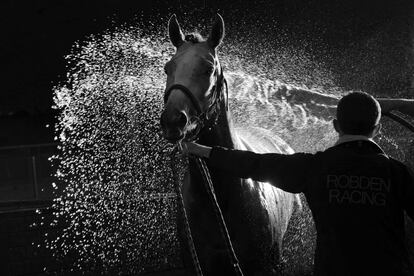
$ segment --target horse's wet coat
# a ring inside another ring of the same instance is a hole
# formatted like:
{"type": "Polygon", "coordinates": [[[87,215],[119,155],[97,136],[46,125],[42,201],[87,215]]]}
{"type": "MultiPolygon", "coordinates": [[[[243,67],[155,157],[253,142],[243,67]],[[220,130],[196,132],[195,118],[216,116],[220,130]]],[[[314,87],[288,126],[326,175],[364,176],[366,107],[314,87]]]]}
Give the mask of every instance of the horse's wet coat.
{"type": "MultiPolygon", "coordinates": [[[[287,193],[268,184],[256,182],[249,179],[243,180],[229,175],[219,170],[209,167],[218,201],[223,213],[233,245],[245,275],[268,275],[277,274],[276,264],[280,261],[281,243],[295,205],[299,200],[297,196],[287,193]]],[[[216,52],[216,48],[220,43],[224,35],[224,24],[221,17],[217,18],[207,41],[185,41],[176,19],[172,17],[169,24],[170,39],[178,51],[166,66],[167,80],[167,88],[174,84],[180,84],[187,87],[201,103],[202,108],[206,108],[211,90],[217,79],[217,72],[221,70],[216,52]]],[[[183,195],[195,244],[204,275],[231,275],[232,269],[226,253],[219,229],[199,172],[195,163],[190,160],[189,167],[182,187],[183,195]]],[[[217,124],[212,127],[210,131],[203,131],[197,139],[201,144],[241,149],[249,149],[258,152],[269,152],[292,153],[290,147],[278,138],[274,139],[262,131],[255,134],[244,132],[239,136],[232,126],[229,112],[225,112],[226,103],[221,100],[217,124]]],[[[164,137],[174,142],[187,136],[191,131],[197,121],[191,118],[197,115],[191,102],[185,94],[175,90],[167,99],[161,121],[164,137]]],[[[185,260],[189,260],[188,256],[183,255],[185,260]]]]}

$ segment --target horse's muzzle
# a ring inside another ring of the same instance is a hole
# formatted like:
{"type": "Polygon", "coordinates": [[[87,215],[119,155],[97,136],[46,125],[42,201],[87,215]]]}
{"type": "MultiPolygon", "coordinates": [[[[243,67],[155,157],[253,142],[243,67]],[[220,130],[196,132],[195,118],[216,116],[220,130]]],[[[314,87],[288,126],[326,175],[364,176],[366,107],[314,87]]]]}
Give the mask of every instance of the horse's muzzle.
{"type": "Polygon", "coordinates": [[[176,111],[167,113],[166,109],[161,115],[160,122],[163,133],[163,137],[167,140],[172,143],[182,140],[185,136],[185,131],[188,121],[188,117],[184,111],[176,111]]]}

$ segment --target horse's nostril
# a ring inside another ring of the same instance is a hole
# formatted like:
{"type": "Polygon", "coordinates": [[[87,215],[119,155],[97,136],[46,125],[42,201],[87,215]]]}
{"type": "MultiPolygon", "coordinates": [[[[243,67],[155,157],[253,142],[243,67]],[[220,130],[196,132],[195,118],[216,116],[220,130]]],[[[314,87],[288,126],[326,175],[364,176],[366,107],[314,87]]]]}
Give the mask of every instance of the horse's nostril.
{"type": "Polygon", "coordinates": [[[187,120],[187,116],[184,111],[180,111],[178,114],[177,119],[177,123],[179,127],[183,127],[187,124],[188,118],[187,120]]]}
{"type": "Polygon", "coordinates": [[[185,112],[183,111],[175,111],[172,115],[168,116],[166,112],[163,112],[160,117],[160,123],[162,128],[173,128],[184,129],[188,122],[188,118],[185,112]]]}

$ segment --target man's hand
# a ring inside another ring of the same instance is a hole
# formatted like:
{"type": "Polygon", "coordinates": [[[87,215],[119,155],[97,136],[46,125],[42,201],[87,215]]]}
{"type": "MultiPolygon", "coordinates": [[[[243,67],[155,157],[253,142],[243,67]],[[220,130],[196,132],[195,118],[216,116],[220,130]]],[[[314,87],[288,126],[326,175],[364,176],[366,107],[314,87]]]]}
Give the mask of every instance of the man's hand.
{"type": "Polygon", "coordinates": [[[191,142],[181,142],[181,145],[182,153],[190,155],[194,155],[200,157],[209,158],[210,154],[212,148],[207,146],[206,146],[191,142]]]}

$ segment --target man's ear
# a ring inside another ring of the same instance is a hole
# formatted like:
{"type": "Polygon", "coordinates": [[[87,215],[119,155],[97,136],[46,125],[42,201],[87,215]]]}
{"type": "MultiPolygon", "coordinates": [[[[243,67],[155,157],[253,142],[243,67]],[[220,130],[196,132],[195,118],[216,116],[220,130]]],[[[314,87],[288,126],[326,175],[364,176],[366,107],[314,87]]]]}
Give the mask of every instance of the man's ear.
{"type": "Polygon", "coordinates": [[[382,127],[382,124],[380,123],[378,124],[374,127],[374,128],[372,132],[372,137],[374,137],[378,135],[382,127]]]}

